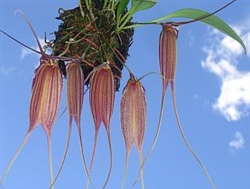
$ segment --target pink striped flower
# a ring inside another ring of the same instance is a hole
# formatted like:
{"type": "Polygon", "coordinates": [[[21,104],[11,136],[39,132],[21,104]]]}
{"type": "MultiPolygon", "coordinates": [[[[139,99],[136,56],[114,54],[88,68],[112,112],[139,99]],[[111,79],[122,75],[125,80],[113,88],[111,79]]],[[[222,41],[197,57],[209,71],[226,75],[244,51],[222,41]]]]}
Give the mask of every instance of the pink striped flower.
{"type": "MultiPolygon", "coordinates": [[[[146,120],[147,108],[146,101],[145,92],[144,88],[139,80],[137,80],[131,73],[131,76],[127,83],[127,84],[123,91],[122,99],[120,105],[120,111],[121,127],[125,143],[126,149],[126,159],[124,173],[123,185],[124,187],[126,175],[128,163],[128,160],[133,144],[135,145],[139,154],[140,161],[142,166],[142,147],[146,126],[146,120]]],[[[141,171],[142,188],[144,187],[143,180],[142,172],[141,171]]]]}
{"type": "Polygon", "coordinates": [[[114,76],[108,64],[105,64],[95,70],[94,71],[91,77],[90,82],[90,100],[89,98],[91,110],[94,122],[95,130],[95,135],[93,152],[91,160],[90,169],[89,173],[91,173],[91,171],[95,154],[98,134],[101,124],[102,123],[103,123],[107,133],[110,153],[110,166],[107,178],[104,184],[103,188],[105,188],[107,184],[111,174],[112,166],[112,150],[110,132],[110,123],[113,112],[114,107],[115,91],[115,85],[114,76]]]}

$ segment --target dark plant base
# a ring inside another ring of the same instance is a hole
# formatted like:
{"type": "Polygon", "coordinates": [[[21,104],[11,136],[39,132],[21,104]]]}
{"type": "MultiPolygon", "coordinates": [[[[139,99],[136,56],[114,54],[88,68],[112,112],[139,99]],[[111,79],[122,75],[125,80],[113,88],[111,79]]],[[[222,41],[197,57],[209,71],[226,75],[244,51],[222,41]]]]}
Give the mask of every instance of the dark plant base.
{"type": "MultiPolygon", "coordinates": [[[[128,51],[132,41],[134,30],[130,29],[124,30],[118,34],[116,32],[117,19],[115,10],[106,10],[102,9],[102,0],[92,0],[92,13],[88,10],[84,0],[82,3],[83,15],[78,7],[68,10],[59,9],[59,15],[58,19],[62,21],[58,28],[58,31],[54,31],[55,37],[53,48],[53,55],[68,57],[81,58],[81,67],[83,69],[85,80],[93,68],[98,66],[105,62],[109,61],[113,73],[115,78],[116,86],[116,91],[118,91],[120,86],[121,70],[122,72],[124,62],[123,58],[126,60],[128,56],[128,51]]],[[[86,81],[87,86],[90,81],[86,81]]]]}

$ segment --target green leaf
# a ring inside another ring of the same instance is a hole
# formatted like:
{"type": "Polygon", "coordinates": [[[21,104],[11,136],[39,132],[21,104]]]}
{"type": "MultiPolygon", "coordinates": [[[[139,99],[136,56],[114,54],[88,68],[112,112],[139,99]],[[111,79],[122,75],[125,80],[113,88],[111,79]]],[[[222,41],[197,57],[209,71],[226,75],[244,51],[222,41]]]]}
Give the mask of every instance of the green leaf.
{"type": "Polygon", "coordinates": [[[156,0],[131,0],[131,10],[132,14],[134,14],[139,11],[145,10],[151,8],[156,4],[156,0]]]}
{"type": "Polygon", "coordinates": [[[119,18],[121,14],[126,8],[130,0],[121,0],[119,3],[117,10],[117,17],[119,18]]]}
{"type": "MultiPolygon", "coordinates": [[[[127,13],[120,19],[119,18],[118,23],[119,27],[117,29],[117,33],[118,33],[125,28],[126,24],[130,21],[134,14],[138,12],[139,11],[145,10],[151,8],[156,4],[156,0],[131,0],[131,7],[127,13]]],[[[121,9],[122,9],[124,5],[121,5],[121,9]]],[[[119,0],[121,1],[123,0],[119,0]]],[[[126,1],[128,0],[124,0],[126,1]]]]}
{"type": "MultiPolygon", "coordinates": [[[[212,15],[208,17],[200,20],[199,21],[209,25],[215,28],[228,36],[229,36],[240,43],[244,50],[246,55],[247,51],[246,48],[243,42],[236,32],[226,23],[221,19],[218,17],[214,15],[212,15]]],[[[157,19],[154,20],[148,23],[154,23],[171,18],[176,18],[180,17],[193,19],[195,20],[205,16],[206,15],[210,14],[209,13],[198,9],[181,9],[179,10],[174,12],[157,19]]]]}

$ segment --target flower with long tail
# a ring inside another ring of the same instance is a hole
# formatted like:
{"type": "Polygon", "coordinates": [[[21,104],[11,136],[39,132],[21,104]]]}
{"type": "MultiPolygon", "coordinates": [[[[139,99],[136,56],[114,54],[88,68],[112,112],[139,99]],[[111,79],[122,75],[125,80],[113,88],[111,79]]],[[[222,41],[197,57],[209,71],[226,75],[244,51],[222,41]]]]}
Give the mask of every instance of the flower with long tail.
{"type": "Polygon", "coordinates": [[[53,181],[53,175],[51,147],[51,136],[52,128],[56,119],[60,103],[63,83],[62,73],[58,65],[58,58],[45,54],[34,30],[27,18],[21,11],[19,11],[27,22],[31,29],[34,35],[38,45],[40,51],[37,51],[31,48],[20,42],[5,32],[1,30],[1,32],[20,44],[40,54],[41,54],[40,63],[39,67],[35,71],[35,75],[32,82],[32,87],[30,104],[29,113],[29,118],[30,122],[28,130],[25,136],[23,141],[12,159],[5,172],[3,176],[1,182],[2,186],[8,173],[14,162],[19,154],[26,143],[28,138],[34,129],[40,124],[41,124],[47,136],[48,148],[50,167],[50,176],[51,184],[53,181]]]}
{"type": "MultiPolygon", "coordinates": [[[[81,155],[84,169],[89,179],[90,179],[86,162],[85,158],[83,145],[82,142],[81,121],[81,116],[83,104],[84,96],[84,75],[81,67],[79,63],[75,61],[74,61],[70,63],[69,63],[65,71],[65,77],[67,73],[67,102],[69,118],[69,123],[67,140],[65,149],[61,164],[52,185],[50,187],[51,189],[54,184],[58,178],[60,174],[64,164],[68,150],[70,140],[72,125],[72,121],[74,120],[76,124],[78,132],[81,155]]],[[[93,186],[92,182],[91,183],[93,186]]]]}
{"type": "MultiPolygon", "coordinates": [[[[169,84],[171,85],[172,98],[175,116],[176,118],[178,127],[180,131],[182,137],[188,149],[202,168],[210,183],[213,188],[216,189],[216,187],[209,174],[206,168],[198,157],[189,143],[186,137],[182,128],[178,113],[176,102],[175,91],[175,81],[177,62],[177,49],[178,27],[182,25],[204,20],[220,11],[234,2],[234,0],[217,10],[210,14],[206,14],[197,19],[188,21],[180,22],[168,22],[162,24],[162,30],[160,34],[159,41],[159,61],[160,71],[162,79],[162,94],[160,112],[156,134],[152,145],[147,155],[142,164],[141,169],[148,158],[152,152],[156,144],[160,130],[162,119],[164,107],[164,103],[167,89],[169,84]]],[[[136,183],[138,179],[140,174],[139,174],[134,184],[136,183]]]]}
{"type": "MultiPolygon", "coordinates": [[[[120,105],[120,110],[121,128],[126,148],[126,156],[122,188],[124,188],[126,177],[128,162],[128,160],[133,144],[135,145],[139,155],[140,163],[142,166],[142,149],[143,141],[145,133],[146,125],[146,121],[147,107],[144,87],[141,84],[140,80],[136,79],[132,73],[130,73],[130,78],[127,83],[124,89],[120,105]]],[[[141,173],[142,188],[144,188],[143,173],[141,173]]]]}
{"type": "Polygon", "coordinates": [[[59,107],[61,96],[63,80],[62,75],[60,70],[57,66],[56,62],[49,60],[49,61],[40,65],[35,74],[33,81],[31,96],[30,105],[30,113],[29,111],[30,124],[27,132],[24,139],[13,158],[10,163],[2,178],[2,185],[6,176],[18,155],[25,144],[32,131],[40,124],[41,124],[47,136],[49,155],[50,168],[51,182],[53,181],[52,163],[51,146],[51,137],[52,127],[54,124],[59,107]]]}
{"type": "MultiPolygon", "coordinates": [[[[94,123],[95,130],[94,145],[91,161],[90,165],[89,174],[91,174],[96,148],[98,136],[99,128],[100,130],[101,123],[103,123],[107,133],[109,147],[110,155],[110,166],[109,170],[108,175],[104,184],[103,188],[105,188],[109,180],[111,174],[112,166],[112,151],[111,140],[110,125],[111,119],[113,112],[114,107],[115,91],[115,83],[114,76],[109,65],[109,62],[105,63],[104,62],[101,66],[94,69],[90,79],[90,92],[89,94],[90,98],[89,100],[94,123]]],[[[88,188],[88,184],[87,182],[87,186],[88,188]]]]}

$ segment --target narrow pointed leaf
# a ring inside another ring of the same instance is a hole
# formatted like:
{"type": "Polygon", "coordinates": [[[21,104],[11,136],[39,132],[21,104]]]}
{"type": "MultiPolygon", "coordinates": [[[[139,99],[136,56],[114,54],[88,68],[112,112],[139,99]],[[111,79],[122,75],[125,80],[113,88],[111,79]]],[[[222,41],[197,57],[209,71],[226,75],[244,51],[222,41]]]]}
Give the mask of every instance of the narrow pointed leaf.
{"type": "Polygon", "coordinates": [[[118,19],[121,14],[126,8],[130,0],[121,0],[119,3],[117,10],[117,17],[118,19]]]}
{"type": "Polygon", "coordinates": [[[132,5],[131,3],[131,8],[132,14],[135,14],[136,12],[152,8],[156,3],[156,0],[133,0],[131,1],[132,5]]]}
{"type": "MultiPolygon", "coordinates": [[[[243,48],[246,54],[247,51],[245,45],[241,39],[231,27],[221,19],[218,17],[214,15],[212,15],[208,17],[200,20],[199,21],[211,26],[225,34],[230,37],[239,42],[243,48]]],[[[161,21],[172,18],[181,18],[179,17],[193,19],[198,19],[204,16],[209,14],[208,12],[201,10],[197,9],[193,9],[187,8],[189,9],[181,9],[169,14],[155,20],[151,21],[152,23],[161,21]]]]}

